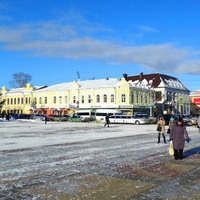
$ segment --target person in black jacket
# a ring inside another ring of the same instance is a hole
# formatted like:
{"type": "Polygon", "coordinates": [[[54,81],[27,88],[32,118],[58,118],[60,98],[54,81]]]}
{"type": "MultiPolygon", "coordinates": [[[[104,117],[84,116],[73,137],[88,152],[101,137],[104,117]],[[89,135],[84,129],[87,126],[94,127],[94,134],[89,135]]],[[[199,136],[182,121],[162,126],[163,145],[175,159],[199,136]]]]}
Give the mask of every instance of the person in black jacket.
{"type": "Polygon", "coordinates": [[[104,127],[107,125],[109,128],[110,119],[109,121],[109,116],[110,115],[106,114],[105,120],[106,124],[105,122],[104,127]]]}

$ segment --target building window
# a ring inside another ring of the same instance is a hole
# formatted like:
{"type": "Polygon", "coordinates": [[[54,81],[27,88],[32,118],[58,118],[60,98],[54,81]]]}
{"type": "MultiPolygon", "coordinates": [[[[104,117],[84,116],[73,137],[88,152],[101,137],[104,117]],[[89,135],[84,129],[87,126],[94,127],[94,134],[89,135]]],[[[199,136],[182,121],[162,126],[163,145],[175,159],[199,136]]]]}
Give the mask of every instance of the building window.
{"type": "Polygon", "coordinates": [[[173,93],[171,92],[167,92],[167,101],[170,101],[170,103],[173,99],[173,93]]]}
{"type": "Polygon", "coordinates": [[[96,95],[96,102],[99,103],[100,103],[100,95],[96,95]]]}
{"type": "Polygon", "coordinates": [[[68,98],[69,97],[65,96],[65,101],[66,105],[68,102],[68,98]]]}
{"type": "Polygon", "coordinates": [[[132,93],[131,96],[131,103],[134,104],[134,93],[132,93]]]}
{"type": "Polygon", "coordinates": [[[26,104],[28,104],[29,99],[30,98],[26,97],[26,104]]]}
{"type": "Polygon", "coordinates": [[[16,103],[16,98],[14,98],[14,106],[16,103]]]}
{"type": "Polygon", "coordinates": [[[106,103],[107,103],[107,95],[105,93],[103,97],[103,102],[106,103]]]}
{"type": "Polygon", "coordinates": [[[18,104],[20,104],[20,98],[18,98],[18,104]]]}
{"type": "Polygon", "coordinates": [[[126,95],[124,94],[122,94],[122,101],[121,99],[122,103],[124,103],[126,102],[126,95]]]}
{"type": "Polygon", "coordinates": [[[24,100],[22,96],[21,100],[21,104],[24,104],[24,100]]]}
{"type": "Polygon", "coordinates": [[[140,103],[139,102],[139,96],[140,95],[136,94],[136,104],[140,103]]]}
{"type": "Polygon", "coordinates": [[[161,101],[161,92],[159,91],[160,92],[156,92],[156,101],[161,101]]]}
{"type": "Polygon", "coordinates": [[[54,101],[53,101],[55,105],[56,103],[56,96],[54,96],[54,101]]]}
{"type": "Polygon", "coordinates": [[[82,94],[81,101],[83,105],[84,103],[84,96],[82,94]]]}
{"type": "Polygon", "coordinates": [[[111,103],[114,103],[115,99],[114,98],[114,94],[111,94],[111,98],[110,96],[111,100],[111,103]]]}
{"type": "Polygon", "coordinates": [[[47,97],[45,97],[45,104],[47,104],[47,97]]]}
{"type": "Polygon", "coordinates": [[[62,96],[59,96],[59,104],[62,104],[62,96]]]}
{"type": "Polygon", "coordinates": [[[147,96],[145,94],[144,99],[144,103],[147,104],[147,96]]]}
{"type": "Polygon", "coordinates": [[[73,96],[73,103],[76,103],[76,96],[73,96]]]}
{"type": "Polygon", "coordinates": [[[88,103],[91,103],[92,102],[91,95],[88,95],[88,103]]]}
{"type": "Polygon", "coordinates": [[[39,104],[42,104],[42,97],[40,97],[39,100],[39,104]]]}
{"type": "Polygon", "coordinates": [[[10,99],[7,99],[7,105],[11,104],[10,103],[10,99]]]}

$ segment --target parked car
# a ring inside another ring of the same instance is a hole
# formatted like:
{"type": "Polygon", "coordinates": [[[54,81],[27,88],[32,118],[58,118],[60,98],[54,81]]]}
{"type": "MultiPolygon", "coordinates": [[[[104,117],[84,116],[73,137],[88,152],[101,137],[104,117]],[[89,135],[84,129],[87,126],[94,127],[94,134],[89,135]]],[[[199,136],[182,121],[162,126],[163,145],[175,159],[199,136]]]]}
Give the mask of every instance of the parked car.
{"type": "Polygon", "coordinates": [[[86,122],[89,120],[86,118],[84,118],[80,116],[71,116],[73,117],[69,117],[68,120],[74,122],[86,122]]]}
{"type": "Polygon", "coordinates": [[[52,121],[67,121],[68,119],[69,118],[62,115],[54,115],[49,119],[52,121]]]}
{"type": "Polygon", "coordinates": [[[148,114],[144,112],[137,112],[139,113],[135,113],[135,117],[136,116],[140,118],[144,118],[149,122],[147,123],[154,124],[157,122],[157,118],[149,115],[150,114],[148,114]]]}
{"type": "Polygon", "coordinates": [[[19,114],[18,119],[34,119],[34,115],[32,114],[19,114]]]}
{"type": "Polygon", "coordinates": [[[186,124],[187,125],[191,126],[192,125],[197,125],[197,118],[194,117],[190,115],[179,115],[179,117],[182,117],[186,124]]]}
{"type": "Polygon", "coordinates": [[[42,114],[34,114],[33,117],[34,119],[38,119],[44,121],[46,115],[42,114]]]}
{"type": "Polygon", "coordinates": [[[135,124],[144,124],[148,123],[146,119],[137,117],[138,116],[123,115],[113,115],[109,117],[110,121],[110,123],[120,123],[135,124]]]}

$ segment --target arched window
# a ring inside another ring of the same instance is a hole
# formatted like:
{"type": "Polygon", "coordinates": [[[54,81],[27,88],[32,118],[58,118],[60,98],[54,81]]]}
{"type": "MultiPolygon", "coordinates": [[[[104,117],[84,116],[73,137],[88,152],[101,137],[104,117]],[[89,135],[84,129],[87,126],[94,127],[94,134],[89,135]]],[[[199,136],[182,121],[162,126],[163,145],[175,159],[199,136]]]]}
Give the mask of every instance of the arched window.
{"type": "Polygon", "coordinates": [[[68,98],[69,97],[65,96],[65,101],[66,105],[68,102],[68,98]]]}
{"type": "Polygon", "coordinates": [[[39,100],[39,104],[42,104],[42,97],[40,97],[39,100]]]}
{"type": "Polygon", "coordinates": [[[14,98],[14,106],[16,103],[16,98],[14,98]]]}
{"type": "Polygon", "coordinates": [[[134,104],[134,93],[132,93],[131,96],[131,103],[134,104]]]}
{"type": "Polygon", "coordinates": [[[140,95],[136,94],[136,104],[140,103],[139,102],[139,96],[140,95]]]}
{"type": "Polygon", "coordinates": [[[43,103],[47,104],[47,97],[45,97],[45,102],[43,103]]]}
{"type": "Polygon", "coordinates": [[[22,96],[21,100],[21,104],[24,104],[24,100],[22,96]]]}
{"type": "Polygon", "coordinates": [[[62,96],[59,96],[59,104],[62,104],[62,96]]]}
{"type": "Polygon", "coordinates": [[[13,103],[13,99],[11,97],[11,106],[13,103]]]}
{"type": "Polygon", "coordinates": [[[76,103],[76,96],[73,96],[73,103],[76,103]]]}
{"type": "Polygon", "coordinates": [[[103,97],[103,102],[106,103],[107,103],[107,95],[105,93],[103,97]]]}
{"type": "Polygon", "coordinates": [[[56,96],[54,96],[54,104],[56,104],[56,96]]]}
{"type": "Polygon", "coordinates": [[[91,103],[92,102],[91,95],[88,95],[88,103],[91,103]]]}
{"type": "Polygon", "coordinates": [[[25,102],[26,100],[26,104],[28,104],[28,97],[26,97],[25,102]]]}
{"type": "Polygon", "coordinates": [[[20,98],[18,98],[18,104],[20,104],[20,98]]]}
{"type": "Polygon", "coordinates": [[[122,94],[122,101],[121,99],[122,103],[124,103],[126,102],[126,95],[124,94],[122,94]]]}
{"type": "Polygon", "coordinates": [[[81,97],[81,101],[84,105],[84,95],[82,95],[81,97]]]}
{"type": "Polygon", "coordinates": [[[111,94],[111,98],[110,96],[111,100],[111,103],[115,103],[113,102],[115,101],[114,94],[111,94]]]}
{"type": "Polygon", "coordinates": [[[100,95],[96,95],[96,102],[99,103],[100,103],[100,95]]]}

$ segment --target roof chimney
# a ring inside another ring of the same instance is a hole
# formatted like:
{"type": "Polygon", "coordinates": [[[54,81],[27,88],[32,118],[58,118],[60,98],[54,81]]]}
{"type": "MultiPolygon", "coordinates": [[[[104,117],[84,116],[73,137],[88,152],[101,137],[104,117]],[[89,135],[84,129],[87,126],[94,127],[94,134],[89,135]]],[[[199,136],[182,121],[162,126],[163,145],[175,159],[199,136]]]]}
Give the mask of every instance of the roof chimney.
{"type": "Polygon", "coordinates": [[[143,80],[143,72],[141,72],[140,75],[140,80],[143,80]]]}
{"type": "Polygon", "coordinates": [[[124,77],[126,81],[128,76],[128,75],[124,73],[123,75],[123,79],[124,77]]]}

